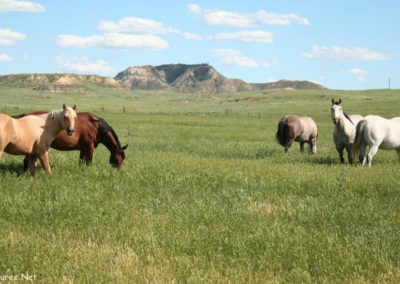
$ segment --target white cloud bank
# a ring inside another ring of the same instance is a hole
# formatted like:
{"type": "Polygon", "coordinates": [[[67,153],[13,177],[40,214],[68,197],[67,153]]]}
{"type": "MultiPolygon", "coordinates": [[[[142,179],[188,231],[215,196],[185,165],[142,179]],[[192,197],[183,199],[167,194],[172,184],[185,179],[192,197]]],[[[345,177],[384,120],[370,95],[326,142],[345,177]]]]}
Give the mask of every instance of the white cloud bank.
{"type": "Polygon", "coordinates": [[[28,37],[24,34],[19,32],[13,31],[10,29],[4,29],[0,28],[0,45],[12,45],[17,44],[15,43],[20,40],[24,40],[28,37]]]}
{"type": "Polygon", "coordinates": [[[27,12],[38,13],[45,12],[46,10],[44,6],[40,4],[32,2],[27,1],[7,0],[0,0],[0,13],[11,12],[27,12]]]}
{"type": "Polygon", "coordinates": [[[219,26],[240,27],[249,28],[260,27],[266,25],[289,25],[296,23],[303,25],[308,25],[310,24],[309,20],[296,14],[283,14],[273,13],[262,10],[260,10],[254,13],[241,13],[221,10],[213,9],[204,9],[197,4],[188,4],[187,7],[190,13],[201,17],[207,24],[212,25],[219,26]]]}
{"type": "Polygon", "coordinates": [[[389,60],[393,58],[393,56],[387,54],[379,53],[367,48],[353,47],[326,46],[313,45],[311,50],[303,53],[304,57],[312,59],[335,60],[347,60],[370,61],[380,61],[389,60]]]}
{"type": "Polygon", "coordinates": [[[96,73],[107,74],[111,74],[117,71],[106,62],[107,61],[100,60],[93,62],[88,59],[90,58],[84,57],[72,56],[68,56],[64,54],[59,54],[61,55],[56,56],[55,61],[62,69],[70,71],[75,71],[81,73],[91,73],[98,74],[96,73]]]}
{"type": "Polygon", "coordinates": [[[4,53],[0,53],[0,62],[8,62],[13,60],[13,58],[9,55],[4,53]]]}
{"type": "Polygon", "coordinates": [[[107,21],[102,21],[98,26],[98,30],[102,32],[109,33],[120,33],[143,34],[157,34],[180,33],[177,29],[165,26],[162,22],[159,22],[149,19],[133,17],[127,17],[122,19],[117,22],[107,21]]]}
{"type": "Polygon", "coordinates": [[[156,50],[168,48],[169,46],[168,42],[155,35],[121,34],[123,33],[106,33],[106,34],[83,37],[71,35],[58,35],[58,45],[63,46],[73,47],[80,48],[106,48],[129,49],[151,49],[156,50]]]}
{"type": "Polygon", "coordinates": [[[264,62],[259,62],[243,54],[241,51],[233,49],[215,49],[208,52],[208,56],[214,57],[221,58],[222,62],[222,64],[230,66],[249,67],[261,67],[259,66],[266,67],[266,68],[271,66],[271,64],[264,62]]]}

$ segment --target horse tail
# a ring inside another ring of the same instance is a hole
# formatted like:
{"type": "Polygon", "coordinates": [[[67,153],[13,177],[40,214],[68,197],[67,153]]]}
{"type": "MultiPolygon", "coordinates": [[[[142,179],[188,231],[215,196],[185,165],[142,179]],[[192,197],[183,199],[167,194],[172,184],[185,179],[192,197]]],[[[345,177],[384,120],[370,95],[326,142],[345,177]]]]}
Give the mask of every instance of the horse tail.
{"type": "Polygon", "coordinates": [[[352,146],[352,151],[353,157],[357,154],[359,153],[361,146],[363,138],[363,133],[366,122],[366,120],[360,120],[356,126],[356,133],[353,145],[352,146]]]}
{"type": "Polygon", "coordinates": [[[287,139],[288,135],[288,126],[286,121],[285,120],[281,120],[278,124],[278,130],[276,134],[276,138],[280,145],[285,146],[286,144],[287,139]]]}

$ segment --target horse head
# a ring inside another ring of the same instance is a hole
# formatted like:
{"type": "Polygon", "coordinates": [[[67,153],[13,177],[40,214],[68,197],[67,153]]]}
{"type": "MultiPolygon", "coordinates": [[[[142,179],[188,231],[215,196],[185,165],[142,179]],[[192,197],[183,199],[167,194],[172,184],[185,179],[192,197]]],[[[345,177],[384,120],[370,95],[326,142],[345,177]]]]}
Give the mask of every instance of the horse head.
{"type": "Polygon", "coordinates": [[[341,99],[338,100],[340,101],[335,102],[333,98],[332,100],[331,113],[331,117],[333,121],[334,124],[337,124],[339,122],[340,118],[340,117],[343,112],[341,104],[341,99]]]}
{"type": "Polygon", "coordinates": [[[66,129],[67,135],[70,136],[72,135],[75,129],[75,123],[77,116],[75,111],[76,109],[76,105],[75,105],[71,108],[72,107],[67,107],[65,103],[63,105],[63,117],[62,121],[63,125],[63,128],[66,129]]]}
{"type": "Polygon", "coordinates": [[[112,166],[117,168],[118,170],[120,169],[125,158],[125,150],[127,149],[128,145],[126,145],[122,147],[118,147],[115,151],[112,151],[110,157],[109,162],[112,166]]]}

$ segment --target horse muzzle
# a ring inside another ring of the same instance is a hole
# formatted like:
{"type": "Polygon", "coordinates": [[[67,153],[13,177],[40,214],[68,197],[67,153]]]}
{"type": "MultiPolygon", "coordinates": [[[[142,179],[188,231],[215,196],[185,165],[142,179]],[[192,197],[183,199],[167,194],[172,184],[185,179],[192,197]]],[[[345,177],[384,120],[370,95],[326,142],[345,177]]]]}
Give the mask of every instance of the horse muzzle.
{"type": "Polygon", "coordinates": [[[335,118],[332,118],[333,123],[336,124],[339,122],[339,118],[333,117],[335,118]]]}
{"type": "Polygon", "coordinates": [[[70,136],[74,133],[74,129],[73,129],[69,127],[66,129],[66,131],[68,136],[70,136]]]}

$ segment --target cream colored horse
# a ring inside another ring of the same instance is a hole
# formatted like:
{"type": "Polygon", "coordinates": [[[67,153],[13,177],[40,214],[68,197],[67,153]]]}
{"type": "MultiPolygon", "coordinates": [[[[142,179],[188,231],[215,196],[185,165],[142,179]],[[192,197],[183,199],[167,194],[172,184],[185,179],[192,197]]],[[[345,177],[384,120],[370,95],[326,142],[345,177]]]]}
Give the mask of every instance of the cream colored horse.
{"type": "Polygon", "coordinates": [[[387,150],[392,149],[396,149],[400,161],[400,117],[396,117],[391,119],[387,119],[376,115],[368,115],[357,124],[355,141],[353,147],[354,153],[359,152],[359,159],[363,166],[364,166],[367,161],[370,168],[371,166],[372,160],[379,148],[387,150]],[[368,155],[365,155],[367,145],[369,149],[368,155]]]}
{"type": "Polygon", "coordinates": [[[337,152],[339,153],[341,163],[345,162],[343,154],[345,148],[346,149],[349,163],[351,164],[353,163],[352,146],[355,138],[356,130],[356,126],[359,121],[364,117],[358,114],[348,115],[343,111],[340,98],[338,102],[336,102],[332,98],[331,112],[331,116],[332,120],[335,125],[333,133],[333,138],[337,152]]]}
{"type": "Polygon", "coordinates": [[[36,160],[39,159],[47,174],[51,175],[51,170],[48,159],[48,150],[52,142],[60,131],[66,129],[68,135],[72,135],[75,127],[76,113],[75,114],[76,105],[72,108],[68,107],[64,104],[62,109],[47,114],[39,115],[29,115],[19,119],[15,119],[6,114],[0,114],[0,158],[4,152],[14,155],[29,155],[29,167],[31,176],[34,176],[36,169],[36,160]]]}

